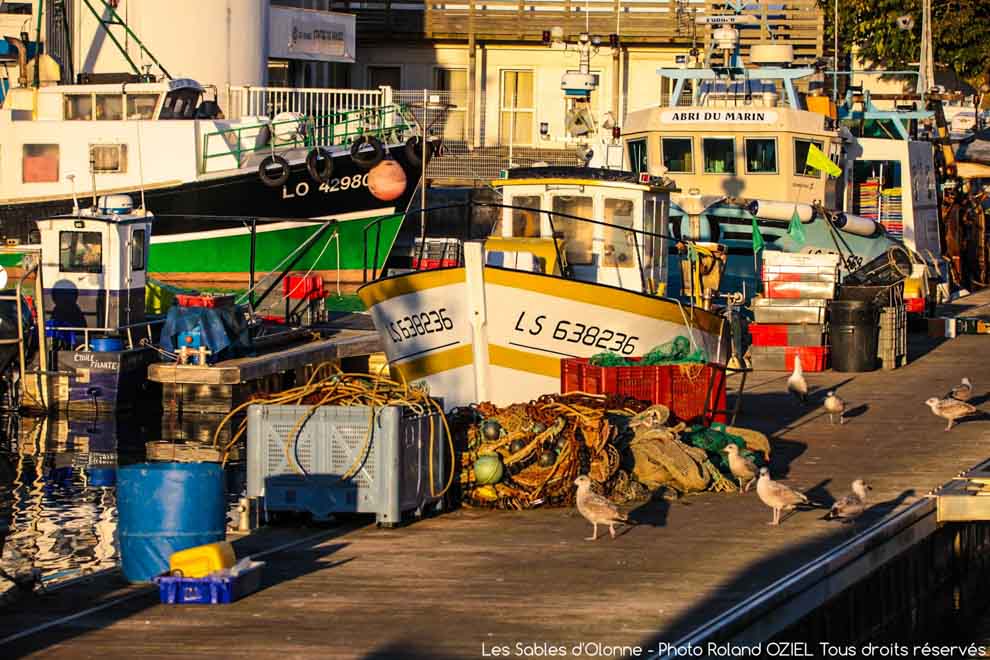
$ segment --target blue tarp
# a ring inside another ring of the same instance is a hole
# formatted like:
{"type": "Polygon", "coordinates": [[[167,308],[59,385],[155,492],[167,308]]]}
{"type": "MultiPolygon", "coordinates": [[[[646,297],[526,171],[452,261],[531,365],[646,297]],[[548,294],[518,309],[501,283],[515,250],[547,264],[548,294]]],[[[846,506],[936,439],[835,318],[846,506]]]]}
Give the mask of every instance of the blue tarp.
{"type": "Polygon", "coordinates": [[[196,307],[185,307],[173,305],[168,312],[161,336],[161,345],[166,351],[175,352],[178,347],[178,336],[183,333],[194,333],[198,329],[203,343],[211,352],[210,361],[235,357],[245,351],[250,343],[247,326],[242,312],[239,307],[220,307],[216,308],[196,307]]]}

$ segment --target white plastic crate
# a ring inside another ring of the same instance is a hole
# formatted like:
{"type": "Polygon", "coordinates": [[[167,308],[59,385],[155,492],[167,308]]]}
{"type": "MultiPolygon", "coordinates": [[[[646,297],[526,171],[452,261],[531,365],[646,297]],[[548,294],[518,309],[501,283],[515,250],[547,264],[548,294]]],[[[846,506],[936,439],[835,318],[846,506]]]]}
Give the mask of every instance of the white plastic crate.
{"type": "Polygon", "coordinates": [[[422,514],[427,506],[441,507],[440,493],[446,481],[448,447],[440,414],[415,415],[411,409],[398,406],[377,407],[373,418],[367,406],[322,406],[297,430],[297,425],[312,409],[308,405],[253,405],[248,408],[248,442],[247,491],[248,497],[263,497],[266,511],[308,512],[318,519],[324,519],[335,513],[375,513],[379,524],[391,526],[400,523],[404,513],[422,514]],[[431,445],[433,470],[432,488],[430,481],[431,445]]]}

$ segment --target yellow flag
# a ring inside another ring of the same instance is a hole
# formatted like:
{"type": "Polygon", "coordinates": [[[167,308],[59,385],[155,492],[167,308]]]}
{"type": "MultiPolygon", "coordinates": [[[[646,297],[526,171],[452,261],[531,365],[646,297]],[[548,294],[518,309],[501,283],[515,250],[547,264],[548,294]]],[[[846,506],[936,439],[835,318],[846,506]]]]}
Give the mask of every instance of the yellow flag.
{"type": "Polygon", "coordinates": [[[842,175],[842,170],[819,149],[814,144],[810,144],[806,158],[806,165],[825,172],[831,176],[836,177],[842,175]]]}

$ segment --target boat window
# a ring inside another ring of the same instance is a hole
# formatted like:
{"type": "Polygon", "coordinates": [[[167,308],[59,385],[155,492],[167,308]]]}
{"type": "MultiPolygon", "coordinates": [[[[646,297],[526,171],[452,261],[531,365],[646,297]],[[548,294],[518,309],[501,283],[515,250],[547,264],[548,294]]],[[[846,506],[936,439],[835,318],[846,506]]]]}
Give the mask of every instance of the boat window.
{"type": "MultiPolygon", "coordinates": [[[[653,268],[654,254],[658,254],[660,237],[644,234],[640,238],[643,244],[644,250],[643,268],[653,268]]],[[[657,232],[655,220],[656,203],[654,197],[650,196],[644,200],[643,207],[643,230],[652,234],[657,232]]]]}
{"type": "Polygon", "coordinates": [[[127,144],[111,144],[109,145],[90,145],[90,154],[91,172],[98,173],[125,173],[127,168],[126,166],[127,144]]]}
{"type": "Polygon", "coordinates": [[[142,229],[138,229],[133,232],[131,247],[131,258],[130,256],[131,268],[134,271],[140,271],[145,269],[145,258],[146,230],[142,229]]]}
{"type": "Polygon", "coordinates": [[[60,147],[56,144],[24,144],[22,155],[22,183],[54,183],[59,181],[59,165],[60,147]]]}
{"type": "Polygon", "coordinates": [[[795,139],[795,174],[801,176],[820,177],[821,171],[811,166],[807,165],[807,158],[810,146],[814,144],[819,150],[823,150],[823,143],[818,141],[795,139]]]}
{"type": "Polygon", "coordinates": [[[158,102],[159,94],[127,94],[127,119],[152,119],[158,102]]]}
{"type": "Polygon", "coordinates": [[[102,273],[102,238],[100,232],[75,231],[62,231],[59,235],[59,271],[66,272],[102,273]]]}
{"type": "Polygon", "coordinates": [[[760,173],[777,173],[777,151],[775,138],[745,138],[746,154],[746,171],[751,174],[760,173]]]}
{"type": "Polygon", "coordinates": [[[195,113],[200,95],[198,90],[190,88],[184,88],[167,93],[159,119],[194,119],[195,113]]]}
{"type": "Polygon", "coordinates": [[[603,227],[604,251],[603,266],[636,267],[635,247],[638,239],[631,230],[634,223],[634,204],[632,200],[605,198],[604,222],[614,226],[603,227]]]}
{"type": "Polygon", "coordinates": [[[644,138],[639,140],[632,140],[627,143],[630,170],[634,173],[638,174],[642,172],[648,171],[648,166],[647,143],[644,138]]]}
{"type": "Polygon", "coordinates": [[[524,208],[511,210],[512,226],[512,237],[537,237],[541,236],[540,225],[540,213],[528,209],[541,209],[541,197],[537,195],[520,195],[511,198],[510,206],[524,208]]]}
{"type": "Polygon", "coordinates": [[[92,95],[88,94],[66,94],[64,97],[64,120],[92,120],[93,116],[93,110],[92,95]]]}
{"type": "Polygon", "coordinates": [[[668,172],[686,173],[694,171],[693,162],[693,147],[691,138],[661,138],[661,145],[663,164],[668,172]]]}
{"type": "Polygon", "coordinates": [[[123,119],[123,97],[119,94],[95,94],[96,101],[95,106],[97,120],[119,120],[123,119]]]}
{"type": "Polygon", "coordinates": [[[703,138],[704,173],[735,174],[734,138],[703,138]]]}
{"type": "MultiPolygon", "coordinates": [[[[593,263],[593,255],[594,223],[585,222],[572,218],[568,218],[555,215],[552,219],[553,230],[565,241],[565,256],[568,263],[572,265],[589,265],[593,263]]],[[[556,213],[560,213],[585,218],[593,218],[593,198],[585,196],[554,196],[552,210],[556,213]]]]}

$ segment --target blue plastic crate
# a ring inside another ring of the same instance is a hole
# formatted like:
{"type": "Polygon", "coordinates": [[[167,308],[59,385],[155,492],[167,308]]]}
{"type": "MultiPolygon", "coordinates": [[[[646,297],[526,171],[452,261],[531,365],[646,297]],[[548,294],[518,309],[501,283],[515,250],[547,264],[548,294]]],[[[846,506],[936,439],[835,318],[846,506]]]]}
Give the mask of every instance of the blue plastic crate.
{"type": "Polygon", "coordinates": [[[232,577],[215,577],[193,578],[165,575],[154,578],[159,587],[160,602],[164,604],[229,604],[260,589],[263,562],[251,569],[232,577]]]}

